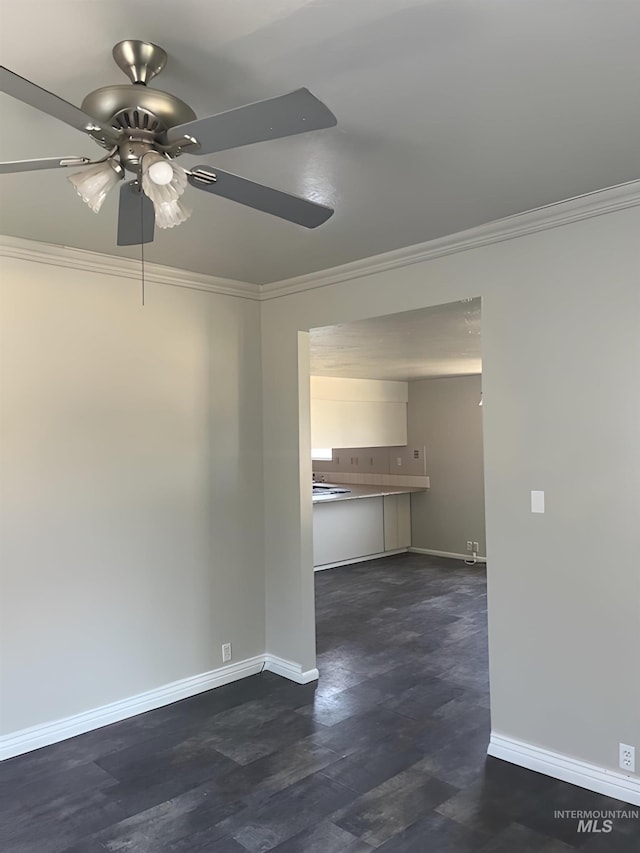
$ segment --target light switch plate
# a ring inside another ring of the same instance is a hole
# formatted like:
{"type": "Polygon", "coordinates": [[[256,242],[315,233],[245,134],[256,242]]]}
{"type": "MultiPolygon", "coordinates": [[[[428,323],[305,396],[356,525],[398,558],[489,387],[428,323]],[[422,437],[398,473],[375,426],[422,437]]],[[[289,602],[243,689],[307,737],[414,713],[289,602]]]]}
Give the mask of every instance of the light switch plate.
{"type": "Polygon", "coordinates": [[[545,504],[544,491],[531,491],[531,513],[545,513],[545,504]]]}

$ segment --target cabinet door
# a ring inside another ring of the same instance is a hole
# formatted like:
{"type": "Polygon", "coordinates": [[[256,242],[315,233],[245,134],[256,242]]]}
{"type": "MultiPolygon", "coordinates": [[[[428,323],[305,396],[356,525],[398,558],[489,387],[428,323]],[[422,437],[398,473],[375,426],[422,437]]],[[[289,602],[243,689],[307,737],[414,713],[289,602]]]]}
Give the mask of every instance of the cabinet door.
{"type": "Polygon", "coordinates": [[[411,542],[410,494],[389,495],[384,497],[384,547],[385,551],[409,547],[411,542]]]}
{"type": "Polygon", "coordinates": [[[315,400],[311,399],[311,437],[312,447],[354,447],[407,446],[407,404],[402,402],[369,401],[315,400]]]}
{"type": "Polygon", "coordinates": [[[400,381],[310,376],[310,407],[312,448],[329,448],[405,446],[407,442],[407,422],[408,382],[400,381]]]}
{"type": "Polygon", "coordinates": [[[313,537],[314,567],[384,552],[383,509],[383,498],[377,497],[355,499],[315,504],[313,511],[313,537]]]}

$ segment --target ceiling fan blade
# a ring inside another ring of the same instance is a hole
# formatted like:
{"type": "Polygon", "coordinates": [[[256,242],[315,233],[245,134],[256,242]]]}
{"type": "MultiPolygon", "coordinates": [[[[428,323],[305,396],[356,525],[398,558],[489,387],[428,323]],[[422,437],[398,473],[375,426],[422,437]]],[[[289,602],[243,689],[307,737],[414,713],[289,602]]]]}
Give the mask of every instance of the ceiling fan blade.
{"type": "Polygon", "coordinates": [[[120,191],[118,219],[117,245],[122,246],[135,245],[152,242],[154,237],[155,213],[153,203],[140,189],[135,180],[122,184],[120,191]]]}
{"type": "Polygon", "coordinates": [[[211,116],[173,127],[167,133],[168,140],[172,143],[187,137],[194,137],[200,145],[198,149],[189,149],[189,153],[204,154],[334,126],[338,120],[328,108],[304,87],[287,94],[264,100],[211,116]]]}
{"type": "Polygon", "coordinates": [[[112,128],[101,124],[75,106],[0,65],[0,90],[13,97],[79,130],[89,134],[98,140],[112,144],[116,142],[120,134],[112,128]]]}
{"type": "Polygon", "coordinates": [[[314,228],[325,222],[335,211],[331,208],[302,198],[211,167],[197,167],[188,174],[188,180],[191,185],[197,188],[309,228],[314,228]]]}
{"type": "Polygon", "coordinates": [[[0,174],[5,173],[21,172],[48,169],[68,167],[70,166],[75,167],[85,165],[91,162],[90,158],[74,156],[59,158],[61,157],[57,157],[15,161],[0,162],[0,174]]]}

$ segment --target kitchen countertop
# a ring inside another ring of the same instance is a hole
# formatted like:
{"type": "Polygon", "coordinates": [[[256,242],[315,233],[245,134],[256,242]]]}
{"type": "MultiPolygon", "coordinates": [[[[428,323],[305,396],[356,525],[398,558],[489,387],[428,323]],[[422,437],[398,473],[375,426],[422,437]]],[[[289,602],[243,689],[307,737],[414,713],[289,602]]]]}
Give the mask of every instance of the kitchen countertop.
{"type": "MultiPolygon", "coordinates": [[[[349,489],[348,493],[324,495],[313,495],[313,504],[373,497],[377,497],[428,491],[424,488],[375,485],[347,484],[336,483],[330,483],[337,487],[349,489]]],[[[329,485],[320,483],[320,485],[329,485]]]]}

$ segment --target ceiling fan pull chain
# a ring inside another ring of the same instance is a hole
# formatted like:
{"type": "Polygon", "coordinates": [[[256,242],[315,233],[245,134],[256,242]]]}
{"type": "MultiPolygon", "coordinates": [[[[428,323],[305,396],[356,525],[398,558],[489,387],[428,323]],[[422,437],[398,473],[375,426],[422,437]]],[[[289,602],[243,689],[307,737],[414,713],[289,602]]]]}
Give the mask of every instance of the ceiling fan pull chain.
{"type": "Polygon", "coordinates": [[[142,192],[140,189],[140,219],[141,249],[141,296],[142,306],[145,307],[145,280],[144,257],[144,242],[142,238],[144,225],[143,206],[143,201],[142,192]]]}

